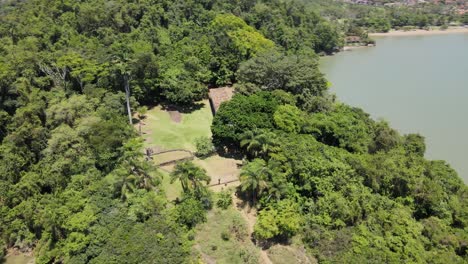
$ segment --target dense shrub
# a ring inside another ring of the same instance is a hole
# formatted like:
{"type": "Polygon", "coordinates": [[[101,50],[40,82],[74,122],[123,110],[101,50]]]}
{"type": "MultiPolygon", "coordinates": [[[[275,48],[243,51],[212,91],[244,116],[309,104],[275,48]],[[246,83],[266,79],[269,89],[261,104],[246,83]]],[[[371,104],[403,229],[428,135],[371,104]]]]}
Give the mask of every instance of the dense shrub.
{"type": "Polygon", "coordinates": [[[227,231],[222,231],[221,233],[221,237],[224,241],[228,241],[230,238],[230,233],[227,231]]]}
{"type": "Polygon", "coordinates": [[[239,146],[238,141],[240,140],[240,136],[246,131],[262,128],[274,128],[274,122],[272,114],[275,112],[279,104],[277,100],[273,94],[269,92],[259,92],[250,96],[240,95],[235,95],[231,101],[222,104],[214,118],[212,126],[213,140],[217,145],[239,146]]]}
{"type": "Polygon", "coordinates": [[[329,112],[312,114],[305,126],[305,132],[311,133],[313,135],[320,141],[328,145],[344,148],[350,151],[363,153],[368,152],[368,148],[373,142],[374,135],[373,122],[369,117],[370,116],[358,108],[354,108],[344,105],[338,105],[333,111],[329,112]]]}
{"type": "Polygon", "coordinates": [[[181,224],[183,224],[189,227],[194,227],[196,224],[201,223],[206,221],[206,212],[203,203],[193,198],[185,198],[181,203],[177,205],[175,209],[177,221],[181,224]]]}
{"type": "Polygon", "coordinates": [[[232,201],[231,192],[229,191],[223,191],[217,194],[218,199],[216,203],[217,207],[221,208],[222,209],[226,209],[230,206],[232,205],[232,201]]]}
{"type": "Polygon", "coordinates": [[[215,150],[211,138],[207,137],[200,137],[195,140],[195,144],[197,151],[196,150],[196,155],[199,157],[207,157],[212,154],[215,150]]]}

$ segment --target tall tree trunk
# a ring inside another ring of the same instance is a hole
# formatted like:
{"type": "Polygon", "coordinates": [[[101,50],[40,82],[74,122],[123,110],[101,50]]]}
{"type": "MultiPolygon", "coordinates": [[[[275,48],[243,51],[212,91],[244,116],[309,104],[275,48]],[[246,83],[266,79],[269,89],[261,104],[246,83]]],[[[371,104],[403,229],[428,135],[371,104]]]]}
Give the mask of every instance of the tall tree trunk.
{"type": "Polygon", "coordinates": [[[252,194],[252,198],[253,206],[255,206],[256,202],[256,191],[257,190],[253,189],[252,194]]]}
{"type": "Polygon", "coordinates": [[[84,81],[81,79],[83,79],[80,75],[79,77],[77,77],[78,82],[79,82],[80,88],[82,95],[84,92],[84,81]]]}
{"type": "Polygon", "coordinates": [[[132,118],[131,110],[130,105],[130,89],[129,76],[125,74],[124,77],[125,94],[126,98],[126,103],[129,120],[130,125],[133,125],[132,118]]]}

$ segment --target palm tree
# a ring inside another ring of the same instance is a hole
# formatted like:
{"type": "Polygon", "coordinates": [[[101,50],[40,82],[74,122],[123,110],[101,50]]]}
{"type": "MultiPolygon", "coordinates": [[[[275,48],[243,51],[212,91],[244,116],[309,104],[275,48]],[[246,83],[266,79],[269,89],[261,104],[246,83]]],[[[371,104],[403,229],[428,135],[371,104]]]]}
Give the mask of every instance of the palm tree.
{"type": "Polygon", "coordinates": [[[269,153],[275,150],[278,144],[277,143],[277,139],[276,134],[270,131],[266,131],[256,136],[257,140],[260,144],[259,154],[263,157],[267,157],[269,153]]]}
{"type": "Polygon", "coordinates": [[[121,167],[116,169],[113,173],[117,176],[118,181],[116,183],[116,191],[119,195],[122,200],[127,200],[130,195],[130,194],[134,192],[137,187],[136,180],[137,182],[137,177],[134,175],[128,172],[125,167],[121,167]]]}
{"type": "Polygon", "coordinates": [[[114,173],[116,174],[119,180],[117,184],[119,188],[121,198],[124,200],[133,192],[137,189],[142,189],[151,190],[158,185],[159,178],[155,168],[145,161],[140,150],[142,143],[140,139],[132,139],[126,142],[122,148],[122,153],[118,161],[118,166],[114,173]]]}
{"type": "Polygon", "coordinates": [[[176,165],[174,170],[171,174],[171,183],[177,180],[180,180],[184,193],[189,193],[193,191],[198,198],[205,193],[205,187],[202,182],[209,184],[211,178],[207,175],[205,170],[197,166],[191,161],[184,161],[176,165]]]}
{"type": "Polygon", "coordinates": [[[121,187],[121,199],[124,200],[128,199],[128,198],[132,192],[133,193],[135,191],[136,187],[135,185],[136,177],[132,175],[129,175],[129,176],[122,178],[121,187]]]}
{"type": "Polygon", "coordinates": [[[275,178],[269,183],[268,188],[268,194],[267,201],[271,199],[272,198],[276,199],[277,201],[281,199],[287,191],[287,186],[288,188],[286,181],[282,179],[275,178]]]}
{"type": "Polygon", "coordinates": [[[136,188],[140,189],[144,189],[148,191],[153,189],[159,184],[160,180],[160,174],[158,174],[155,168],[145,161],[141,160],[133,161],[131,165],[127,163],[122,164],[127,171],[127,174],[133,176],[136,188]]]}
{"type": "Polygon", "coordinates": [[[183,163],[180,163],[175,166],[174,171],[170,174],[171,178],[170,184],[174,183],[177,180],[179,180],[181,184],[183,192],[186,193],[189,191],[189,176],[187,172],[187,169],[181,164],[183,163]]]}
{"type": "Polygon", "coordinates": [[[241,182],[240,187],[242,192],[246,192],[250,194],[253,204],[255,204],[257,198],[267,187],[268,169],[264,160],[260,159],[255,159],[244,167],[241,172],[240,179],[241,182]]]}
{"type": "Polygon", "coordinates": [[[258,147],[259,146],[259,142],[256,141],[256,138],[257,130],[251,131],[253,130],[250,130],[245,132],[241,135],[240,146],[242,149],[244,146],[249,153],[254,153],[258,147]]]}
{"type": "Polygon", "coordinates": [[[132,173],[136,178],[137,187],[140,189],[144,189],[148,191],[154,189],[154,187],[158,185],[160,181],[160,174],[156,171],[154,167],[150,166],[149,165],[148,163],[144,163],[140,165],[142,166],[133,167],[132,169],[132,173]]]}
{"type": "Polygon", "coordinates": [[[247,131],[241,135],[240,147],[245,148],[250,155],[255,158],[261,156],[265,158],[270,152],[275,150],[277,146],[277,139],[276,134],[270,131],[260,130],[256,129],[252,131],[247,131]]]}

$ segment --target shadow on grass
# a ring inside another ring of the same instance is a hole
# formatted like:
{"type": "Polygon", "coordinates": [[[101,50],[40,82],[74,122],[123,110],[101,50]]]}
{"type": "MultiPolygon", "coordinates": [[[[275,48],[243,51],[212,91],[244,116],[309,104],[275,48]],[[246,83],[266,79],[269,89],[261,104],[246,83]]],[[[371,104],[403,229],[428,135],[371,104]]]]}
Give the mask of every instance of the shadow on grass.
{"type": "Polygon", "coordinates": [[[226,158],[230,158],[238,160],[242,160],[244,159],[244,155],[239,148],[238,148],[234,146],[216,146],[216,153],[221,157],[226,158]]]}
{"type": "Polygon", "coordinates": [[[166,111],[177,111],[181,113],[188,114],[193,112],[194,111],[202,109],[205,105],[203,102],[197,102],[186,105],[178,105],[167,103],[161,103],[162,109],[166,111]]]}
{"type": "Polygon", "coordinates": [[[277,236],[273,238],[265,240],[257,239],[254,237],[252,237],[252,242],[263,250],[268,250],[272,247],[276,245],[279,245],[287,247],[292,245],[291,239],[285,235],[280,235],[282,236],[277,236]]]}
{"type": "Polygon", "coordinates": [[[236,205],[237,207],[244,208],[247,206],[251,207],[253,206],[252,202],[250,198],[246,193],[241,191],[240,186],[237,186],[235,190],[235,195],[238,199],[238,203],[236,205]]]}

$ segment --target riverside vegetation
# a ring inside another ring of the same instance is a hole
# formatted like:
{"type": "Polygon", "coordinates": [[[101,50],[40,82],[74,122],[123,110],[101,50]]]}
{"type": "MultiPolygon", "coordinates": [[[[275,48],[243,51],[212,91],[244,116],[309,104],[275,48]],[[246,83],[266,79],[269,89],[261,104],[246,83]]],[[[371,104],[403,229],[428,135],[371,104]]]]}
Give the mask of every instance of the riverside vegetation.
{"type": "MultiPolygon", "coordinates": [[[[343,45],[343,26],[325,18],[314,2],[269,0],[261,1],[241,0],[235,1],[219,0],[61,1],[32,0],[28,1],[2,1],[0,12],[0,258],[7,248],[33,249],[37,263],[191,263],[200,259],[191,252],[198,226],[215,215],[230,215],[233,211],[206,215],[212,207],[229,208],[229,194],[213,195],[206,185],[209,180],[204,170],[189,162],[178,164],[170,178],[182,184],[182,193],[175,203],[167,200],[162,182],[165,176],[144,159],[141,139],[131,124],[139,106],[161,104],[176,104],[189,111],[197,108],[211,86],[234,85],[237,93],[230,102],[222,104],[212,123],[213,142],[218,149],[245,156],[246,162],[241,171],[239,194],[259,210],[254,230],[256,244],[267,246],[299,240],[308,253],[320,262],[365,263],[465,263],[468,259],[468,189],[446,162],[424,160],[424,138],[418,134],[401,135],[382,121],[374,121],[362,110],[340,103],[328,91],[328,83],[318,69],[318,53],[332,53],[343,45]]],[[[252,247],[249,243],[243,253],[244,261],[254,261],[249,254],[252,247]]],[[[221,233],[222,240],[229,240],[232,234],[221,233]]]]}

